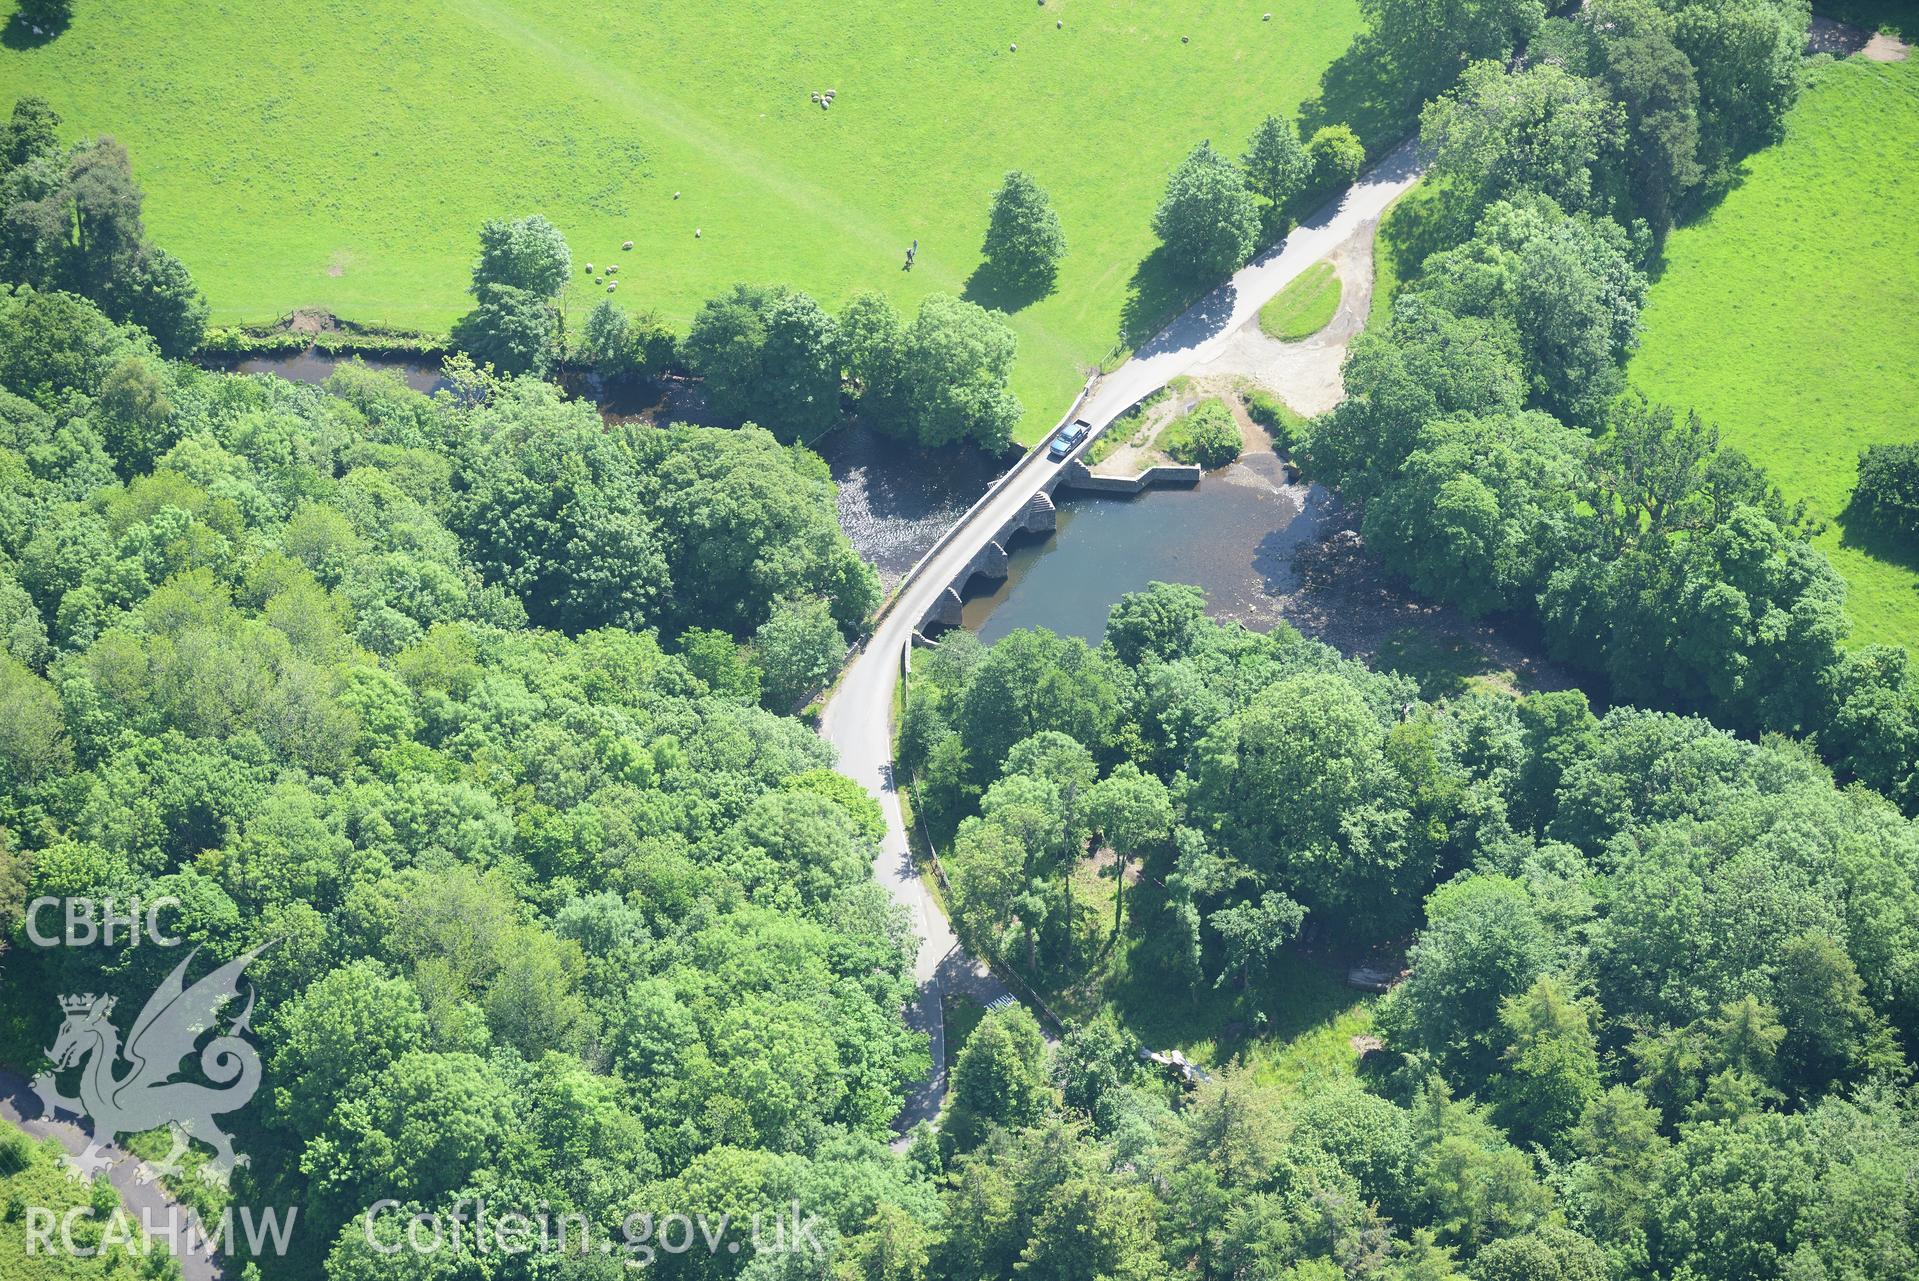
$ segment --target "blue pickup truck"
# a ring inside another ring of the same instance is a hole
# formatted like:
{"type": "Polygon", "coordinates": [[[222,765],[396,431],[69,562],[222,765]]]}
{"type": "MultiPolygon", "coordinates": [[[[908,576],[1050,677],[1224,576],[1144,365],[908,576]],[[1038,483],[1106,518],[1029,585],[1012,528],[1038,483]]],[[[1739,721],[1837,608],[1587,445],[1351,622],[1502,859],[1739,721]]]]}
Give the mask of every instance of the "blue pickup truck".
{"type": "Polygon", "coordinates": [[[1086,438],[1091,429],[1091,424],[1082,418],[1059,430],[1053,439],[1048,451],[1049,459],[1056,463],[1065,460],[1080,443],[1086,438]]]}

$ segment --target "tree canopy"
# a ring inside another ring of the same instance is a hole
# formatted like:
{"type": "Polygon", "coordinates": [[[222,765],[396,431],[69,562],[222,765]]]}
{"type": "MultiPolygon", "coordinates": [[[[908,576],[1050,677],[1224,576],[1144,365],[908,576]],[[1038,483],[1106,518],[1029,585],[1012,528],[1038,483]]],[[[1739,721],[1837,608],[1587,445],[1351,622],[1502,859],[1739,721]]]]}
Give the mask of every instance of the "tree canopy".
{"type": "MultiPolygon", "coordinates": [[[[531,380],[492,380],[476,394],[419,396],[392,375],[344,365],[323,388],[172,363],[80,297],[22,289],[0,296],[0,622],[0,885],[10,903],[45,895],[179,900],[169,922],[208,967],[276,939],[252,964],[263,1087],[247,1118],[234,1197],[303,1208],[288,1255],[257,1261],[270,1276],[338,1280],[384,1274],[358,1219],[376,1199],[443,1215],[476,1198],[579,1216],[610,1242],[637,1205],[694,1206],[693,1189],[762,1212],[803,1195],[835,1257],[862,1257],[880,1203],[933,1223],[938,1190],[885,1146],[904,1084],[927,1071],[926,1041],[897,1018],[913,987],[907,925],[869,877],[878,812],[809,729],[757,706],[758,686],[709,656],[754,634],[766,653],[798,590],[808,644],[832,657],[876,599],[876,582],[837,529],[825,464],[754,429],[620,427],[531,380]]],[[[61,991],[149,992],[177,960],[153,947],[10,950],[3,1013],[35,1043],[51,1044],[61,991]]]]}
{"type": "Polygon", "coordinates": [[[60,118],[42,98],[24,97],[15,102],[8,124],[0,128],[0,279],[44,291],[63,290],[92,300],[114,320],[142,327],[165,356],[184,358],[200,346],[209,311],[183,264],[147,239],[142,219],[143,193],[133,178],[127,151],[109,136],[62,149],[58,136],[60,118]]]}
{"type": "Polygon", "coordinates": [[[1058,216],[1044,190],[1023,169],[1008,172],[992,200],[982,254],[994,273],[1013,284],[1048,286],[1066,250],[1066,239],[1058,216]]]}
{"type": "Polygon", "coordinates": [[[1207,142],[1202,142],[1174,169],[1152,223],[1170,262],[1183,278],[1193,284],[1208,284],[1230,275],[1246,262],[1259,242],[1260,212],[1239,168],[1207,142]]]}

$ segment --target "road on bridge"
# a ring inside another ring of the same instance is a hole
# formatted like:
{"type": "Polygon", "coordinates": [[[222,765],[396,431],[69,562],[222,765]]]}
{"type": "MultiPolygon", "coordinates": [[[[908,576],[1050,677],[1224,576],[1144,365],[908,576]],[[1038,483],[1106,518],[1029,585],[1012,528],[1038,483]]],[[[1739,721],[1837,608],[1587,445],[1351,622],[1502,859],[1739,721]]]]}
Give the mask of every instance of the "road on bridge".
{"type": "MultiPolygon", "coordinates": [[[[964,993],[987,1003],[1007,991],[982,964],[962,950],[945,915],[922,883],[909,853],[892,767],[893,706],[903,655],[921,619],[991,538],[1026,507],[1058,467],[1037,449],[1007,474],[899,585],[866,645],[856,654],[822,712],[819,731],[839,752],[839,770],[862,784],[880,803],[888,829],[874,864],[875,877],[907,912],[921,940],[915,966],[919,996],[906,1017],[931,1040],[932,1068],[928,1078],[911,1086],[896,1125],[902,1132],[937,1115],[946,1087],[946,1057],[941,1016],[941,993],[964,993]]],[[[1386,208],[1417,179],[1424,166],[1415,145],[1408,141],[1363,175],[1342,197],[1305,221],[1285,239],[1182,314],[1117,370],[1101,380],[1076,414],[1093,426],[1081,451],[1131,405],[1217,353],[1228,337],[1301,272],[1370,224],[1376,225],[1386,208]]]]}

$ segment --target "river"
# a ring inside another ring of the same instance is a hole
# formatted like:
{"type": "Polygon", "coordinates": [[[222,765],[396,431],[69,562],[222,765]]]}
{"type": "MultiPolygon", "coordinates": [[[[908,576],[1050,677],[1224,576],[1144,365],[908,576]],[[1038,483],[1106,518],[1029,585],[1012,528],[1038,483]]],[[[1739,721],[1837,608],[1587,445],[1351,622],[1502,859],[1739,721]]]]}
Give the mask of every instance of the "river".
{"type": "MultiPolygon", "coordinates": [[[[1289,480],[1283,464],[1269,452],[1258,452],[1205,478],[1196,489],[1156,490],[1130,498],[1061,493],[1057,532],[1010,548],[1008,579],[976,587],[964,606],[964,625],[990,641],[1020,627],[1042,626],[1096,643],[1118,596],[1157,580],[1192,583],[1206,591],[1212,613],[1265,630],[1281,617],[1286,597],[1301,587],[1292,552],[1321,536],[1335,504],[1326,491],[1289,480]]],[[[827,435],[811,446],[826,460],[838,487],[839,520],[859,554],[874,564],[889,588],[1018,456],[994,457],[972,448],[919,449],[851,424],[827,435]]],[[[303,383],[322,383],[343,358],[309,351],[247,360],[236,365],[238,372],[272,374],[303,383]]],[[[436,365],[398,360],[367,360],[371,367],[393,370],[416,390],[430,393],[447,385],[436,365]]],[[[704,417],[696,403],[680,407],[665,402],[602,408],[610,418],[704,417]]]]}
{"type": "MultiPolygon", "coordinates": [[[[242,374],[274,374],[294,382],[314,384],[322,383],[347,358],[310,349],[303,352],[250,357],[231,365],[219,366],[242,374]]],[[[452,386],[443,376],[438,365],[406,360],[361,357],[370,368],[397,372],[412,390],[428,394],[452,386]]]]}
{"type": "Polygon", "coordinates": [[[1040,626],[1096,644],[1103,634],[1108,611],[1123,593],[1139,590],[1156,580],[1197,585],[1206,593],[1210,613],[1265,631],[1281,618],[1286,600],[1302,586],[1293,558],[1297,547],[1318,540],[1335,507],[1328,491],[1289,480],[1282,464],[1270,453],[1256,453],[1227,468],[1207,474],[1196,489],[1150,490],[1130,499],[1069,493],[1060,495],[1056,533],[1020,543],[1009,550],[1008,577],[989,591],[978,588],[964,602],[963,625],[990,642],[1020,627],[1040,626]]]}

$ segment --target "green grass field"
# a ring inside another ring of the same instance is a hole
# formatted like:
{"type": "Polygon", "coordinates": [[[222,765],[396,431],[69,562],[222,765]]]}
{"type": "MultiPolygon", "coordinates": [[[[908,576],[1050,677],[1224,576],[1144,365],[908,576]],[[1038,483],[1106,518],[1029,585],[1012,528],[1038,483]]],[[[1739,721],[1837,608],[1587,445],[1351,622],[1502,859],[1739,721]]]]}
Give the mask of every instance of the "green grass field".
{"type": "Polygon", "coordinates": [[[1693,408],[1720,426],[1724,440],[1751,455],[1790,498],[1805,498],[1830,525],[1817,542],[1848,582],[1855,643],[1888,642],[1919,648],[1919,559],[1873,543],[1844,519],[1860,450],[1872,443],[1919,439],[1919,159],[1919,59],[1885,65],[1852,59],[1824,67],[1789,117],[1785,141],[1751,158],[1744,181],[1705,220],[1675,232],[1667,244],[1667,268],[1650,293],[1642,345],[1628,372],[1633,383],[1660,401],[1693,408]]]}
{"type": "Polygon", "coordinates": [[[1260,327],[1267,336],[1282,341],[1298,341],[1316,333],[1330,323],[1338,309],[1341,295],[1341,284],[1331,263],[1322,261],[1310,266],[1262,307],[1259,316],[1260,327]]]}
{"type": "MultiPolygon", "coordinates": [[[[746,0],[725,6],[460,0],[433,6],[310,0],[293,19],[267,0],[107,0],[75,6],[70,29],[40,49],[0,49],[0,85],[48,97],[74,135],[109,131],[130,147],[154,238],[188,262],[222,323],[270,321],[299,306],[322,306],[353,320],[442,329],[460,312],[478,224],[488,216],[543,212],[563,227],[578,261],[619,261],[626,305],[655,307],[682,327],[703,300],[738,280],[789,282],[836,306],[856,289],[882,287],[907,307],[931,291],[964,292],[976,269],[989,198],[1005,170],[1026,167],[1053,196],[1071,245],[1054,293],[1041,301],[974,295],[1013,308],[1022,351],[1014,386],[1029,410],[1021,435],[1034,440],[1063,411],[1085,370],[1111,354],[1126,322],[1154,319],[1175,299],[1143,264],[1153,244],[1148,220],[1172,165],[1203,137],[1236,152],[1265,112],[1295,112],[1360,25],[1356,0],[1175,1],[1053,0],[1046,5],[746,0]],[[919,239],[916,270],[901,272],[905,247],[919,239]],[[830,111],[808,97],[836,89],[830,111]]],[[[599,295],[576,288],[574,305],[589,307],[599,295]]]]}

